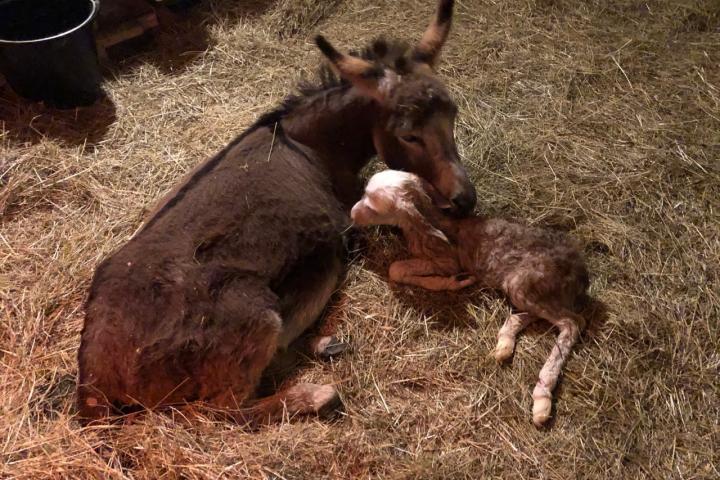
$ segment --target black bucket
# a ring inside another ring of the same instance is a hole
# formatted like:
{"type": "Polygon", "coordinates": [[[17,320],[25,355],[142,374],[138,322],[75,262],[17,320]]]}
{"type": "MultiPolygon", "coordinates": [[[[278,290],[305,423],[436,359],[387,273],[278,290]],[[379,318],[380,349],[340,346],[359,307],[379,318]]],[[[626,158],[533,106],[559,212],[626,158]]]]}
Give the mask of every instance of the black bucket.
{"type": "Polygon", "coordinates": [[[100,72],[92,29],[92,22],[99,9],[99,0],[0,0],[0,70],[12,88],[21,96],[60,108],[69,108],[89,105],[95,102],[102,93],[100,72]]]}

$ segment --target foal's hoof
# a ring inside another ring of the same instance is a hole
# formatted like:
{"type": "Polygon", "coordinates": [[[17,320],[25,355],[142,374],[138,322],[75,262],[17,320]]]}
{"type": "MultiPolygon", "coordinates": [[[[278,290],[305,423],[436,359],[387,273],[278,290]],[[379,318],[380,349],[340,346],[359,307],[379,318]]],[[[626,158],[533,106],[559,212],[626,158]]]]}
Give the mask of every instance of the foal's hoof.
{"type": "Polygon", "coordinates": [[[499,338],[494,352],[494,356],[497,362],[503,362],[507,360],[512,356],[514,349],[515,344],[513,340],[505,337],[499,338]]]}
{"type": "Polygon", "coordinates": [[[550,419],[551,409],[552,403],[551,398],[542,397],[534,400],[533,407],[533,422],[536,427],[540,427],[544,426],[546,422],[550,419]]]}
{"type": "Polygon", "coordinates": [[[341,341],[336,336],[327,336],[319,338],[315,346],[315,354],[322,359],[327,360],[344,353],[350,348],[349,344],[341,341]]]}

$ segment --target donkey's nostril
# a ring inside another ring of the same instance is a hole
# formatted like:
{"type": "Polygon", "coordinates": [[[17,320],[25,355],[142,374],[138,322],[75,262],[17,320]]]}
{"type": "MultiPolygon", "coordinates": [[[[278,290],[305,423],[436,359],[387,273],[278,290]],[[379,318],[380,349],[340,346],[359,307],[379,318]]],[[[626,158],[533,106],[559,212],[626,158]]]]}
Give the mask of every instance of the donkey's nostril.
{"type": "Polygon", "coordinates": [[[452,201],[458,215],[463,216],[469,215],[475,207],[477,201],[476,196],[474,189],[471,189],[458,195],[453,198],[452,201]]]}

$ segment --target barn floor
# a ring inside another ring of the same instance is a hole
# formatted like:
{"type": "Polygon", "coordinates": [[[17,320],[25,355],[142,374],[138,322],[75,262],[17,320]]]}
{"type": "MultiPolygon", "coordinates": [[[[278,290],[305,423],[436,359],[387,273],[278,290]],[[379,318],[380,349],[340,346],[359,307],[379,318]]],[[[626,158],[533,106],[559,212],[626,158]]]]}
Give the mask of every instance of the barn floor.
{"type": "Polygon", "coordinates": [[[489,291],[442,295],[388,286],[385,274],[390,259],[404,254],[400,239],[390,231],[369,231],[329,314],[329,326],[351,341],[354,351],[329,363],[303,361],[292,378],[337,384],[346,404],[346,415],[334,421],[294,420],[253,433],[206,417],[185,420],[182,413],[141,415],[124,424],[81,429],[73,419],[76,354],[83,315],[82,305],[95,264],[128,239],[154,201],[193,166],[215,152],[289,92],[300,76],[310,76],[320,60],[310,39],[320,30],[341,48],[360,46],[380,33],[416,40],[430,18],[434,1],[280,0],[275,2],[218,0],[205,3],[161,32],[155,48],[113,65],[107,79],[108,100],[88,109],[58,113],[22,103],[0,86],[0,478],[425,478],[717,478],[720,474],[720,342],[720,2],[704,0],[466,0],[458,1],[456,21],[440,69],[461,109],[457,133],[460,150],[478,188],[480,211],[568,231],[582,241],[593,274],[591,324],[569,360],[558,393],[554,423],[541,431],[531,425],[531,389],[553,343],[554,333],[543,325],[522,335],[512,364],[498,367],[490,355],[508,306],[489,291]]]}

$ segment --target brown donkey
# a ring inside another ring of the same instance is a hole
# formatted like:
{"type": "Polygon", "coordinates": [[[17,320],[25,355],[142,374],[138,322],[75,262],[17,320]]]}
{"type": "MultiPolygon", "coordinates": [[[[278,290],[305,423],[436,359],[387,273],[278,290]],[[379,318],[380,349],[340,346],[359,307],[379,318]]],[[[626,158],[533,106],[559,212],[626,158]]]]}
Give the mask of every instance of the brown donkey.
{"type": "MultiPolygon", "coordinates": [[[[349,224],[347,212],[363,191],[358,174],[376,152],[389,166],[419,173],[450,201],[458,215],[473,210],[476,194],[459,160],[453,135],[456,108],[442,82],[432,72],[450,28],[453,1],[440,1],[436,16],[415,48],[378,40],[358,57],[339,53],[321,36],[316,42],[331,65],[321,70],[321,84],[301,87],[300,94],[289,98],[279,109],[265,115],[217,155],[201,165],[160,203],[138,234],[97,267],[86,305],[86,315],[79,354],[78,408],[82,418],[93,419],[136,408],[201,401],[228,412],[240,421],[267,422],[287,414],[317,413],[338,400],[334,387],[300,384],[267,398],[252,400],[260,377],[275,355],[285,349],[315,322],[332,294],[343,271],[343,232],[349,224]]],[[[328,346],[327,337],[318,343],[320,351],[328,346]]]]}

